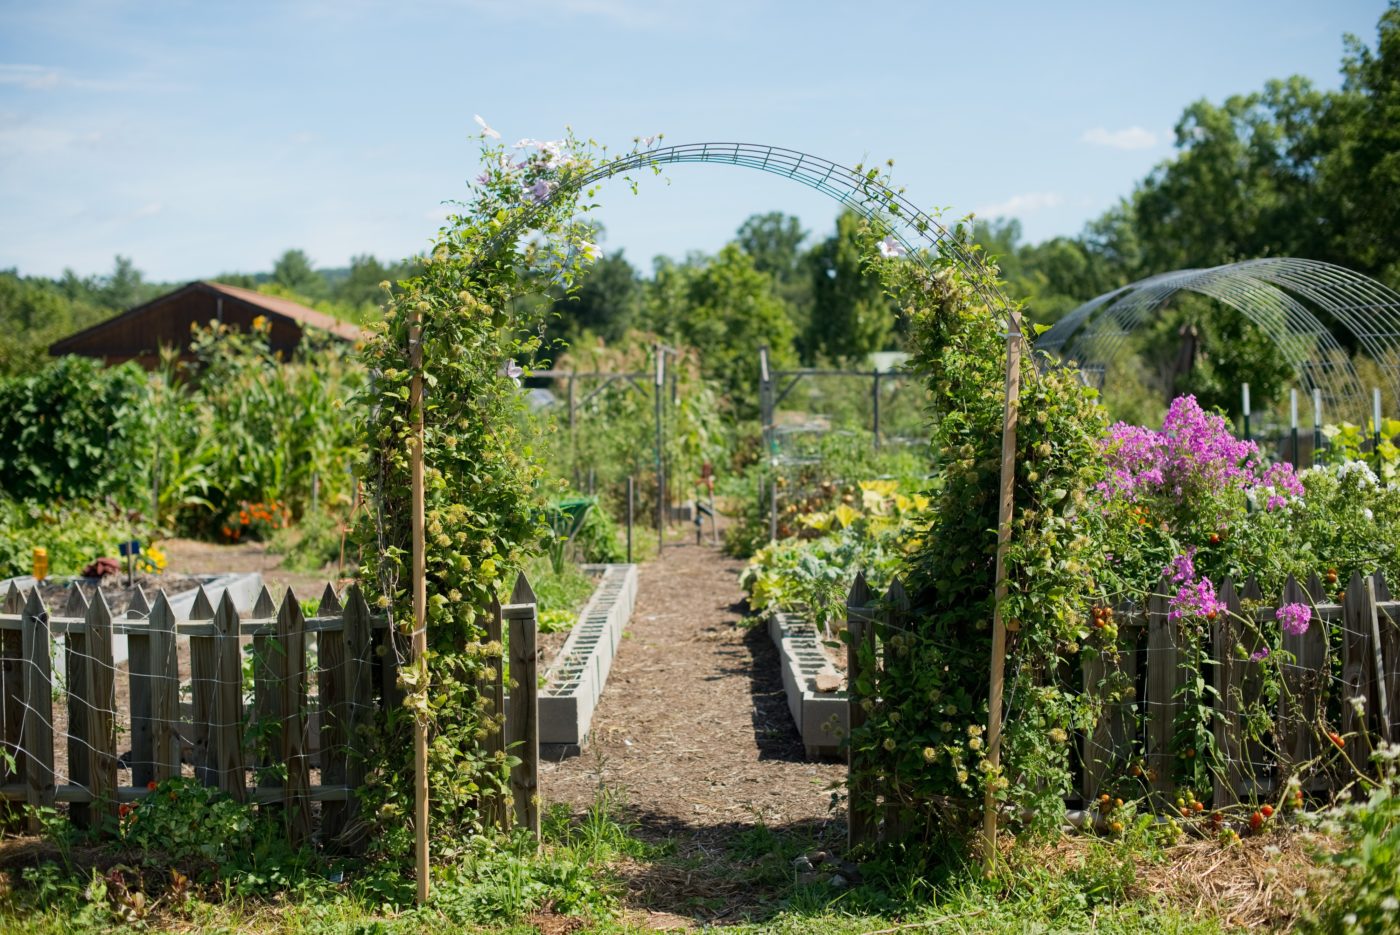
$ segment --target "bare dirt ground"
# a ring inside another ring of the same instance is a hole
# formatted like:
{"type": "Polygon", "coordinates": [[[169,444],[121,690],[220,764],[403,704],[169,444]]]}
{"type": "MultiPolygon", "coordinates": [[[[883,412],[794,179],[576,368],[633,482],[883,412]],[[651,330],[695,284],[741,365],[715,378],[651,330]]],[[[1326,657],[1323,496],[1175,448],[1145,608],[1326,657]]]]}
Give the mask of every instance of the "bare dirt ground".
{"type": "Polygon", "coordinates": [[[807,762],[783,692],[776,651],[762,625],[746,624],[737,574],[743,563],[725,557],[712,545],[667,547],[663,557],[641,566],[637,604],[593,720],[591,742],[580,756],[542,765],[541,788],[547,802],[565,803],[575,815],[588,809],[604,789],[622,802],[622,814],[635,824],[638,837],[675,849],[671,860],[621,868],[629,890],[629,904],[665,927],[671,919],[683,925],[736,919],[755,910],[752,880],[732,875],[736,844],[770,832],[830,845],[844,837],[844,807],[832,812],[832,788],[846,777],[844,763],[807,762]]]}
{"type": "Polygon", "coordinates": [[[280,600],[282,593],[290,586],[300,599],[319,597],[328,581],[334,582],[335,573],[311,574],[282,569],[283,556],[270,552],[266,544],[254,542],[225,545],[186,539],[168,539],[158,543],[168,559],[168,574],[202,574],[224,572],[260,572],[274,599],[280,600]]]}

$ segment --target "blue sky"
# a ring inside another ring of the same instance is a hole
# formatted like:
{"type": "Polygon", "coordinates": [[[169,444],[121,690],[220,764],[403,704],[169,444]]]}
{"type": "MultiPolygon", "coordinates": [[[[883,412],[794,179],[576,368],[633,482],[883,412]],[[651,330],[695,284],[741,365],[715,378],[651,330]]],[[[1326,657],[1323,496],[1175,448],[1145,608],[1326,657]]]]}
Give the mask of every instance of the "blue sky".
{"type": "MultiPolygon", "coordinates": [[[[779,3],[760,0],[297,0],[235,3],[0,0],[0,267],[38,274],[108,272],[115,254],[129,255],[150,279],[185,280],[231,271],[265,270],[286,247],[303,247],[318,266],[341,266],[358,252],[397,258],[424,249],[442,219],[442,201],[462,196],[477,170],[474,114],[480,113],[508,139],[559,137],[565,125],[620,150],[636,136],[664,132],[666,142],[741,141],[783,145],[844,163],[895,158],[895,178],[921,206],[1020,217],[1028,240],[1076,232],[1171,152],[1171,128],[1187,102],[1259,89],[1267,79],[1296,73],[1335,88],[1346,31],[1372,44],[1384,0],[1142,3],[779,3]]],[[[603,189],[604,243],[646,268],[654,255],[716,250],[751,213],[783,209],[820,235],[832,226],[834,203],[789,181],[730,166],[674,166],[635,197],[619,182],[603,189]]]]}

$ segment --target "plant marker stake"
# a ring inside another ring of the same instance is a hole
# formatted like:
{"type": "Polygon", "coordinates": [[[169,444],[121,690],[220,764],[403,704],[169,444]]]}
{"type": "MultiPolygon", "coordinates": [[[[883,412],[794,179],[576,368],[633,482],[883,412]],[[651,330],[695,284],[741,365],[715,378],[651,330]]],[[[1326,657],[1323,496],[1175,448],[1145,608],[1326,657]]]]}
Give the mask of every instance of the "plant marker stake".
{"type": "MultiPolygon", "coordinates": [[[[999,770],[1004,676],[1007,634],[1002,608],[1008,592],[1006,563],[1011,537],[1014,494],[1016,439],[1019,397],[1021,347],[1021,322],[1019,310],[1013,307],[1008,315],[1006,382],[998,511],[998,538],[995,559],[995,594],[992,650],[991,654],[987,757],[994,775],[999,770]]],[[[984,868],[990,873],[996,856],[996,792],[989,783],[984,794],[983,834],[984,868]]]]}
{"type": "MultiPolygon", "coordinates": [[[[415,305],[410,322],[409,340],[411,379],[409,407],[412,420],[411,469],[412,600],[414,621],[411,644],[414,664],[422,667],[422,674],[426,674],[426,597],[424,461],[423,370],[421,335],[422,327],[421,312],[415,305]]],[[[426,903],[429,896],[428,797],[427,764],[427,730],[423,718],[414,713],[415,794],[415,860],[418,904],[426,903]]],[[[416,686],[418,691],[426,691],[426,684],[416,686]]]]}
{"type": "Polygon", "coordinates": [[[1251,440],[1250,429],[1250,418],[1251,412],[1249,383],[1242,383],[1242,390],[1243,437],[1245,441],[1251,440]]]}
{"type": "Polygon", "coordinates": [[[658,558],[664,549],[665,518],[664,511],[665,487],[662,454],[662,397],[664,386],[665,373],[664,352],[659,342],[655,348],[655,385],[654,389],[655,407],[655,454],[657,485],[657,502],[656,507],[658,542],[658,558]]]}
{"type": "Polygon", "coordinates": [[[1293,465],[1296,470],[1300,465],[1299,437],[1298,396],[1297,389],[1293,387],[1290,391],[1290,406],[1291,434],[1293,465]]]}
{"type": "Polygon", "coordinates": [[[1373,390],[1373,439],[1376,467],[1376,474],[1378,478],[1383,478],[1383,466],[1380,448],[1381,440],[1381,390],[1376,386],[1373,390]]]}
{"type": "Polygon", "coordinates": [[[627,510],[626,514],[627,526],[627,561],[629,565],[633,562],[633,536],[634,512],[635,478],[629,474],[627,481],[627,510]]]}
{"type": "Polygon", "coordinates": [[[1323,447],[1321,407],[1321,389],[1315,387],[1312,392],[1314,415],[1313,425],[1314,429],[1314,448],[1312,462],[1314,466],[1318,464],[1323,447]]]}

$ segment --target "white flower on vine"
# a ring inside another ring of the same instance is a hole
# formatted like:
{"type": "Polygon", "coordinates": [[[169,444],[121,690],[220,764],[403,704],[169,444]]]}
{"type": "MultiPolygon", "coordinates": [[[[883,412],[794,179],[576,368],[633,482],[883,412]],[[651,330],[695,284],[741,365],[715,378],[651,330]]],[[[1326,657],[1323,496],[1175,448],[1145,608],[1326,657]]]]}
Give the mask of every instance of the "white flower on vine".
{"type": "Polygon", "coordinates": [[[603,251],[597,244],[588,241],[584,241],[581,245],[580,249],[582,254],[590,261],[594,261],[602,257],[603,251]]]}
{"type": "Polygon", "coordinates": [[[641,138],[640,143],[642,149],[651,149],[659,137],[654,135],[641,138]]]}
{"type": "Polygon", "coordinates": [[[550,195],[554,187],[553,183],[545,179],[539,179],[526,188],[527,193],[538,203],[546,200],[550,195]]]}
{"type": "Polygon", "coordinates": [[[515,383],[517,387],[521,385],[520,377],[523,375],[524,371],[516,362],[514,359],[508,359],[502,366],[499,373],[510,378],[515,383]]]}
{"type": "Polygon", "coordinates": [[[887,258],[896,258],[904,255],[905,251],[904,247],[891,235],[886,237],[878,243],[878,248],[882,257],[887,258]]]}
{"type": "Polygon", "coordinates": [[[490,127],[481,115],[477,114],[474,117],[475,122],[481,127],[483,136],[495,139],[500,139],[500,133],[490,127]]]}

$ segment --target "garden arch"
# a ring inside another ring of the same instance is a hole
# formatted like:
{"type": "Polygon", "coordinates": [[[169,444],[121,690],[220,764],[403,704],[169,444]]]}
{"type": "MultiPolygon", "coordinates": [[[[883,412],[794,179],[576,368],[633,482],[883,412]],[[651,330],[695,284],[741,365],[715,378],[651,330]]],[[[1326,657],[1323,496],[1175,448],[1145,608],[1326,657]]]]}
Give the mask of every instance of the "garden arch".
{"type": "Polygon", "coordinates": [[[1306,390],[1319,389],[1328,409],[1360,422],[1369,410],[1367,391],[1351,362],[1350,357],[1324,319],[1346,332],[1385,372],[1392,399],[1400,402],[1400,296],[1383,284],[1345,268],[1314,260],[1284,257],[1258,259],[1203,269],[1181,270],[1149,277],[1091,299],[1065,316],[1036,341],[1036,347],[1076,361],[1087,370],[1102,368],[1118,356],[1134,330],[1159,317],[1166,305],[1180,292],[1193,292],[1221,302],[1245,315],[1279,350],[1306,390]]]}

